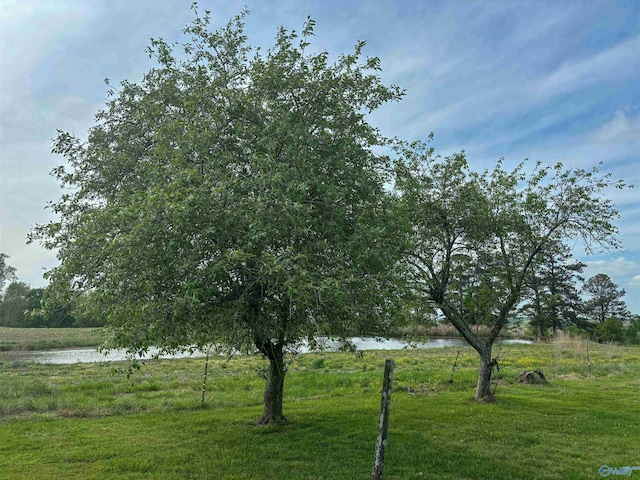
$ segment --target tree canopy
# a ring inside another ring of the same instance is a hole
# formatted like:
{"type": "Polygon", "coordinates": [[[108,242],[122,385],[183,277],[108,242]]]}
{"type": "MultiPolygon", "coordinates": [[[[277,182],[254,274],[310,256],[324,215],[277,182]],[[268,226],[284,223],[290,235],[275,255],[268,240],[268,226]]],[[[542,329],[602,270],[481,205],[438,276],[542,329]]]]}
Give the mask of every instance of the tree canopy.
{"type": "Polygon", "coordinates": [[[284,353],[304,339],[313,343],[318,335],[339,337],[384,331],[393,302],[394,268],[400,253],[392,206],[395,199],[384,190],[391,173],[389,159],[373,150],[389,142],[367,122],[366,115],[384,103],[401,99],[403,92],[397,86],[385,86],[379,78],[380,60],[362,57],[364,42],[358,42],[354,51],[330,63],[328,52],[309,53],[309,43],[315,23],[309,18],[300,34],[280,28],[273,47],[265,52],[250,47],[243,32],[245,11],[217,31],[209,31],[209,12],[196,18],[184,31],[190,40],[179,47],[153,39],[147,52],[159,62],[139,83],[124,81],[119,89],[112,86],[107,107],[98,114],[86,142],[60,131],[52,148],[67,161],[53,172],[61,184],[72,189],[51,207],[60,219],[35,228],[30,237],[59,252],[60,265],[48,272],[52,290],[65,299],[91,291],[91,302],[84,307],[107,318],[113,335],[108,345],[139,353],[156,344],[162,352],[216,343],[237,349],[255,348],[269,359],[270,367],[265,394],[265,410],[261,422],[282,421],[282,393],[285,369],[284,353]]]}

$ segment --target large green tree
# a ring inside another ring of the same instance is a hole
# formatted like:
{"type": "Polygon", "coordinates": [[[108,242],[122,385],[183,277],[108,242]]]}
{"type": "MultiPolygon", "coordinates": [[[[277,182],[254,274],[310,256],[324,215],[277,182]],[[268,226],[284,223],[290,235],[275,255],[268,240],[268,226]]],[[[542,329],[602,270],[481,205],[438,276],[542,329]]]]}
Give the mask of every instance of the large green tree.
{"type": "Polygon", "coordinates": [[[354,53],[342,55],[330,63],[328,52],[310,53],[309,42],[315,23],[308,19],[300,35],[280,28],[273,47],[264,53],[249,46],[243,31],[243,13],[215,32],[209,30],[209,12],[183,30],[189,39],[181,48],[153,39],[148,53],[159,62],[140,83],[122,82],[84,141],[60,131],[52,149],[68,162],[53,172],[60,182],[72,190],[51,206],[60,219],[35,228],[30,237],[59,252],[60,265],[48,272],[52,289],[61,297],[92,291],[89,308],[99,317],[108,319],[112,333],[108,346],[122,346],[137,354],[156,344],[163,352],[213,343],[241,349],[255,348],[269,360],[261,423],[281,422],[286,352],[305,340],[313,343],[317,335],[346,338],[356,333],[381,332],[389,322],[394,270],[399,244],[391,210],[393,198],[384,191],[390,174],[389,159],[373,151],[388,142],[366,119],[366,115],[386,102],[399,100],[404,93],[396,87],[382,84],[378,58],[362,58],[363,41],[356,45],[354,53]]]}
{"type": "Polygon", "coordinates": [[[491,374],[498,360],[492,356],[493,344],[522,298],[528,276],[537,258],[558,244],[570,238],[582,238],[587,246],[617,247],[616,228],[611,222],[618,214],[611,202],[604,197],[603,190],[612,184],[610,175],[600,175],[596,168],[591,171],[566,169],[561,164],[545,167],[539,164],[529,174],[525,174],[525,163],[507,172],[500,161],[493,170],[477,173],[469,168],[464,151],[443,159],[433,155],[433,150],[423,143],[417,142],[411,145],[401,144],[397,149],[403,161],[398,166],[397,186],[402,196],[405,214],[414,229],[413,244],[408,251],[408,275],[415,291],[422,295],[425,301],[434,305],[479,354],[481,360],[475,398],[490,398],[491,374]],[[482,337],[470,327],[482,323],[489,327],[489,333],[482,337]]]}

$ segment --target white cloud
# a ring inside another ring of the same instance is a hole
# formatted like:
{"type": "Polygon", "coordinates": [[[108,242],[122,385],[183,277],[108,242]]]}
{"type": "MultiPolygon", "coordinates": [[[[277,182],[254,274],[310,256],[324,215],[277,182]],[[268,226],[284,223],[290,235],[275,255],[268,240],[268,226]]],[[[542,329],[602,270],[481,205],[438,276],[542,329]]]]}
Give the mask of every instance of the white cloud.
{"type": "MultiPolygon", "coordinates": [[[[629,80],[638,76],[638,70],[628,67],[635,62],[640,46],[640,35],[584,59],[565,64],[543,77],[524,78],[510,71],[503,71],[504,65],[492,58],[482,57],[476,58],[473,54],[457,52],[459,62],[447,64],[446,78],[441,79],[426,67],[422,70],[425,76],[416,81],[433,85],[431,89],[438,92],[438,98],[430,101],[431,109],[411,119],[405,127],[411,138],[414,132],[433,131],[443,131],[453,127],[457,129],[481,125],[489,119],[517,114],[525,108],[529,110],[543,107],[557,97],[589,86],[629,80]],[[466,83],[465,96],[459,96],[460,91],[455,85],[460,83],[466,83]],[[505,73],[502,77],[495,72],[505,73]]],[[[609,124],[605,125],[594,137],[597,143],[607,144],[633,141],[640,137],[640,119],[627,118],[621,111],[609,124]]],[[[543,115],[528,127],[520,128],[509,135],[526,139],[532,131],[538,131],[561,122],[566,117],[577,116],[594,107],[588,97],[579,102],[572,104],[570,108],[546,110],[543,115]]],[[[604,153],[610,153],[608,146],[604,153]]]]}
{"type": "Polygon", "coordinates": [[[536,93],[544,97],[549,97],[607,80],[619,80],[623,74],[638,75],[634,70],[627,67],[637,61],[637,53],[640,49],[640,36],[637,36],[583,60],[561,66],[539,83],[536,88],[536,93]]]}
{"type": "Polygon", "coordinates": [[[636,286],[640,286],[640,273],[639,275],[635,275],[629,282],[629,285],[636,286]]]}
{"type": "Polygon", "coordinates": [[[602,144],[608,144],[632,142],[636,142],[640,141],[640,116],[637,118],[628,118],[624,111],[619,110],[615,114],[613,119],[609,122],[603,125],[593,136],[593,141],[602,144]]]}
{"type": "Polygon", "coordinates": [[[640,276],[640,266],[637,262],[628,260],[623,257],[619,257],[612,261],[602,260],[585,262],[587,265],[586,269],[589,275],[594,275],[598,273],[606,274],[613,278],[619,278],[626,277],[630,275],[640,276]]]}

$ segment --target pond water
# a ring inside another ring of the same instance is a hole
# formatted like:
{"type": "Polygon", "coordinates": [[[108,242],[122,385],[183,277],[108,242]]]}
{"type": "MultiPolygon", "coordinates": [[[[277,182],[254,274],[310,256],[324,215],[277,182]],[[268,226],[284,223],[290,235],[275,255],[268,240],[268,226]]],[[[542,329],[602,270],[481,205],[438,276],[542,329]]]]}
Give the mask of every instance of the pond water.
{"type": "MultiPolygon", "coordinates": [[[[20,352],[0,352],[7,359],[49,364],[63,364],[121,361],[128,360],[125,350],[112,350],[105,355],[92,348],[79,348],[77,349],[69,349],[42,351],[20,352]]],[[[469,346],[464,340],[456,338],[437,338],[429,339],[423,342],[410,343],[399,339],[391,339],[381,340],[373,338],[353,338],[351,340],[358,350],[398,350],[408,348],[428,349],[433,348],[456,347],[469,346]]],[[[191,354],[187,352],[160,356],[160,358],[197,358],[205,356],[205,352],[198,351],[191,354]]],[[[327,340],[325,344],[325,351],[338,351],[342,345],[342,342],[327,340]]],[[[526,340],[511,340],[502,340],[506,344],[528,344],[533,342],[526,340]]],[[[158,349],[152,349],[140,359],[150,359],[158,353],[158,349]]],[[[311,351],[304,345],[299,350],[300,354],[311,351]]]]}

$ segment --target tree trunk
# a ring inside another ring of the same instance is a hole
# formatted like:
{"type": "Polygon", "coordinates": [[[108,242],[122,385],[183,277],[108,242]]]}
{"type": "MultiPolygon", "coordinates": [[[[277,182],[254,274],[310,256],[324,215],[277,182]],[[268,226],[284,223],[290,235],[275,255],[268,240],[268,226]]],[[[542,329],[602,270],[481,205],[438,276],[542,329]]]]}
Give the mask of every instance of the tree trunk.
{"type": "Polygon", "coordinates": [[[480,357],[480,366],[476,391],[475,396],[476,399],[483,399],[488,400],[493,398],[490,388],[491,386],[491,378],[494,366],[496,365],[497,361],[491,358],[492,349],[492,345],[484,345],[479,353],[480,357]]]}
{"type": "Polygon", "coordinates": [[[287,423],[283,413],[283,398],[284,382],[286,371],[283,348],[282,344],[273,344],[269,339],[255,342],[259,350],[269,361],[269,366],[264,393],[264,406],[263,415],[256,422],[258,425],[287,423]]]}
{"type": "Polygon", "coordinates": [[[539,339],[543,339],[545,336],[545,330],[543,321],[540,318],[538,325],[538,337],[539,339]]]}
{"type": "Polygon", "coordinates": [[[493,395],[490,390],[492,373],[493,369],[497,363],[497,359],[492,359],[492,351],[493,343],[506,322],[506,317],[507,313],[515,301],[505,306],[499,319],[493,327],[489,336],[484,342],[480,340],[478,336],[474,334],[469,325],[469,322],[464,321],[457,317],[454,311],[445,304],[439,304],[439,306],[447,318],[462,335],[465,339],[478,353],[480,357],[480,367],[477,386],[475,394],[475,399],[484,399],[489,400],[493,399],[493,395]]]}

